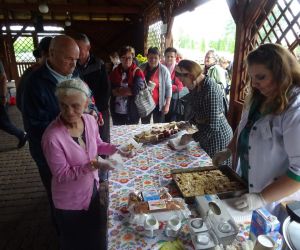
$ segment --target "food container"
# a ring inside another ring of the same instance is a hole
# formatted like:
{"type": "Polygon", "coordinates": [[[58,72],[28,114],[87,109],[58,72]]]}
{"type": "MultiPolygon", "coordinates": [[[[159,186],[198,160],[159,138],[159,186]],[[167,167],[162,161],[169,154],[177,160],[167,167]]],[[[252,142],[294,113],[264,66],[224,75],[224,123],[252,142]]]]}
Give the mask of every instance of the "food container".
{"type": "Polygon", "coordinates": [[[246,182],[241,179],[230,167],[224,165],[217,168],[211,166],[194,168],[184,169],[175,169],[171,170],[172,179],[173,179],[180,192],[188,204],[194,201],[195,196],[199,196],[207,194],[217,194],[220,199],[225,199],[229,198],[238,197],[249,191],[248,190],[246,182]],[[198,177],[201,184],[196,182],[198,177]],[[205,179],[200,179],[203,177],[205,179]]]}
{"type": "Polygon", "coordinates": [[[144,222],[145,234],[147,237],[152,238],[155,236],[155,230],[159,229],[159,224],[157,219],[152,215],[147,215],[147,216],[144,222]]]}
{"type": "Polygon", "coordinates": [[[181,224],[181,219],[176,215],[174,216],[173,216],[168,220],[166,228],[166,235],[169,237],[177,237],[178,234],[181,228],[182,222],[181,224]]]}
{"type": "Polygon", "coordinates": [[[142,143],[157,143],[167,139],[176,134],[179,132],[179,128],[177,127],[176,122],[172,122],[170,123],[164,124],[162,125],[154,126],[150,129],[142,132],[134,136],[134,140],[137,142],[142,143]]]}
{"type": "Polygon", "coordinates": [[[271,214],[267,209],[263,208],[259,208],[259,209],[253,211],[252,216],[250,230],[250,236],[252,240],[254,240],[260,235],[264,235],[271,232],[280,230],[280,223],[277,218],[277,217],[271,214]]]}
{"type": "Polygon", "coordinates": [[[138,150],[142,147],[142,143],[137,143],[135,140],[131,139],[130,140],[126,142],[127,143],[121,145],[118,149],[122,155],[129,157],[134,157],[132,156],[136,155],[137,150],[138,150]]]}
{"type": "Polygon", "coordinates": [[[254,248],[254,250],[275,250],[275,244],[274,240],[270,237],[266,235],[259,235],[257,238],[254,248]]]}
{"type": "Polygon", "coordinates": [[[217,195],[206,195],[202,196],[198,196],[195,198],[196,208],[202,218],[206,218],[206,225],[212,228],[214,232],[217,237],[219,243],[225,245],[229,245],[233,242],[237,235],[239,230],[232,217],[227,210],[223,203],[217,195]]]}

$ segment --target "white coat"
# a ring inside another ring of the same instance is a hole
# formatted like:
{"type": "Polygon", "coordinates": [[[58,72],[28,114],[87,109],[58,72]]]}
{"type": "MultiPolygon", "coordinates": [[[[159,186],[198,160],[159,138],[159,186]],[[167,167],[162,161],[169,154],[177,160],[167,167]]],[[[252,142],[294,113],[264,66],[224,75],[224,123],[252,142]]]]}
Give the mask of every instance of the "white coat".
{"type": "MultiPolygon", "coordinates": [[[[264,116],[255,122],[251,129],[249,136],[249,164],[248,181],[249,193],[260,192],[279,177],[286,174],[289,170],[300,182],[300,96],[298,95],[294,101],[284,112],[279,115],[268,115],[264,116]]],[[[247,122],[249,113],[249,106],[243,112],[241,120],[238,129],[238,139],[242,130],[245,126],[247,122]]],[[[300,189],[299,191],[281,200],[300,200],[300,189]]],[[[268,205],[268,208],[272,211],[278,202],[268,205]]],[[[237,173],[240,173],[240,167],[238,163],[237,173]]]]}

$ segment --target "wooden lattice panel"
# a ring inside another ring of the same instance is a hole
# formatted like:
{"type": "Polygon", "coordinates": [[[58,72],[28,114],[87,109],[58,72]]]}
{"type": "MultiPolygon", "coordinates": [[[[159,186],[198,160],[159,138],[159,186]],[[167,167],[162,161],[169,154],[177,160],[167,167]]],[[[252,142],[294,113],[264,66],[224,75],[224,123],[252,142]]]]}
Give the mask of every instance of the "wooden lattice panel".
{"type": "Polygon", "coordinates": [[[14,43],[14,50],[16,58],[16,62],[18,63],[27,62],[35,62],[35,59],[32,53],[34,46],[33,42],[33,38],[28,36],[19,36],[15,42],[14,43]]]}
{"type": "Polygon", "coordinates": [[[149,26],[148,32],[147,47],[147,48],[152,47],[158,47],[160,50],[161,48],[162,30],[162,25],[163,25],[162,21],[159,21],[149,26]]]}

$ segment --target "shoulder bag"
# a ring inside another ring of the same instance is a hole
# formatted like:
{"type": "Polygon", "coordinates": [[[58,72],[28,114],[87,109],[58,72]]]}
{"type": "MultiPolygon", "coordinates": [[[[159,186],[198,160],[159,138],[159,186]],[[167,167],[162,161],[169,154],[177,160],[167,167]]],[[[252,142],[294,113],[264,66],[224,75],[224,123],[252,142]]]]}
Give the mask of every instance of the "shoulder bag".
{"type": "MultiPolygon", "coordinates": [[[[137,108],[138,113],[141,118],[148,116],[155,108],[156,106],[154,101],[152,97],[152,93],[145,80],[144,88],[138,92],[139,93],[135,96],[135,100],[134,101],[137,108]]],[[[134,78],[136,70],[140,68],[136,67],[133,72],[133,78],[134,78]]]]}

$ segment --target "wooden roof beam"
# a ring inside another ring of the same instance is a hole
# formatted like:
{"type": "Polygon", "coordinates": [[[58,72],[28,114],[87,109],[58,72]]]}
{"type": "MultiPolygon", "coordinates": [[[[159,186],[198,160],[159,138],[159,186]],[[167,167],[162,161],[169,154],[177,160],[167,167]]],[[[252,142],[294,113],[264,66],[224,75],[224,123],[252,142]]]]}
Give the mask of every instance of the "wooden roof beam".
{"type": "MultiPolygon", "coordinates": [[[[77,4],[48,4],[49,10],[53,12],[60,12],[65,13],[67,9],[70,12],[86,13],[109,14],[136,14],[141,12],[140,8],[134,7],[129,7],[107,6],[93,5],[77,4]]],[[[38,4],[18,4],[6,3],[2,3],[0,7],[0,10],[21,11],[27,10],[28,11],[38,11],[38,4]]]]}

